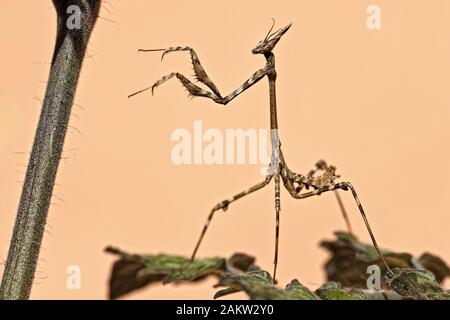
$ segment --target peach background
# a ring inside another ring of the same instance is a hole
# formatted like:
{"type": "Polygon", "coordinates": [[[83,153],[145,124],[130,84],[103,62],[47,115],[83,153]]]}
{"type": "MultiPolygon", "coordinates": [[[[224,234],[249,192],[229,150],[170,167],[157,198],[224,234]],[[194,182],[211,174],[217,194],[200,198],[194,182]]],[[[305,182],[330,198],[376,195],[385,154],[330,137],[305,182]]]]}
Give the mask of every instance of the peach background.
{"type": "MultiPolygon", "coordinates": [[[[264,80],[224,108],[204,99],[188,100],[180,85],[173,80],[160,88],[155,96],[144,94],[128,101],[126,95],[149,84],[172,70],[192,74],[187,53],[173,54],[160,64],[159,54],[137,54],[136,49],[188,44],[196,49],[207,71],[223,93],[228,93],[264,64],[263,57],[251,55],[250,50],[265,36],[273,16],[281,27],[291,21],[294,25],[276,47],[280,133],[284,152],[290,168],[306,173],[318,158],[324,158],[338,167],[338,172],[356,186],[381,246],[420,254],[427,249],[450,261],[450,244],[448,237],[450,218],[449,150],[450,128],[450,1],[371,1],[359,0],[337,1],[231,1],[216,3],[209,1],[128,1],[110,0],[104,7],[90,43],[77,94],[75,107],[65,147],[65,159],[61,164],[45,237],[32,298],[94,299],[106,297],[106,284],[113,258],[101,252],[106,245],[112,244],[133,252],[190,254],[209,210],[215,203],[261,180],[259,165],[211,166],[174,166],[170,159],[170,133],[177,128],[192,128],[194,120],[203,120],[205,128],[268,128],[268,85],[264,80]],[[382,8],[382,30],[373,32],[366,28],[366,7],[376,3],[382,8]],[[66,268],[74,263],[82,268],[82,288],[72,291],[66,288],[66,268]]],[[[28,1],[0,0],[0,7],[0,189],[0,257],[6,258],[26,164],[38,118],[54,42],[55,14],[50,0],[28,1]]],[[[334,197],[327,195],[298,202],[283,192],[279,276],[282,285],[295,277],[313,288],[323,281],[322,265],[328,255],[318,247],[319,240],[331,237],[333,231],[344,227],[334,197]]],[[[272,270],[274,227],[273,190],[272,186],[231,206],[226,214],[218,214],[200,251],[200,256],[230,254],[238,250],[254,254],[262,267],[272,270]]],[[[128,298],[211,298],[213,279],[195,286],[158,286],[133,294],[128,298]]],[[[343,194],[356,231],[363,240],[370,240],[349,194],[343,194]]]]}

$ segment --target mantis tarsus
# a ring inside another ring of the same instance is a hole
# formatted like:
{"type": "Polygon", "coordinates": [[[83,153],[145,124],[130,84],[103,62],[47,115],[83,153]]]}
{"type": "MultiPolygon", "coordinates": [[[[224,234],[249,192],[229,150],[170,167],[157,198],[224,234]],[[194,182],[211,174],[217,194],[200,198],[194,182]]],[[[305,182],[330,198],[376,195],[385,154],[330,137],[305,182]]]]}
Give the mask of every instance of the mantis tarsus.
{"type": "Polygon", "coordinates": [[[336,166],[328,165],[322,160],[318,161],[315,168],[306,175],[299,174],[292,171],[287,166],[281,150],[281,145],[278,134],[276,95],[276,83],[277,73],[275,67],[275,58],[272,51],[280,39],[290,28],[291,24],[272,33],[273,25],[263,40],[252,50],[252,54],[263,54],[266,60],[266,65],[255,73],[239,87],[228,95],[223,97],[216,86],[208,76],[203,68],[195,51],[189,47],[172,47],[165,49],[152,49],[148,50],[138,49],[142,52],[157,51],[163,51],[161,61],[167,53],[178,51],[189,51],[190,53],[196,79],[208,87],[210,91],[204,89],[196,85],[181,74],[177,72],[170,73],[157,81],[151,86],[129,95],[129,97],[151,89],[153,95],[155,88],[173,77],[178,78],[189,93],[190,97],[204,97],[212,99],[216,103],[225,105],[247,89],[266,76],[269,81],[270,107],[270,120],[272,151],[271,164],[264,180],[246,190],[239,193],[228,199],[218,203],[211,211],[203,228],[202,232],[193,252],[191,260],[195,258],[197,252],[215,212],[219,210],[227,210],[230,204],[241,198],[265,187],[274,179],[275,183],[275,208],[276,216],[275,247],[273,281],[276,282],[276,274],[278,258],[278,253],[280,208],[280,180],[282,180],[286,189],[294,199],[303,199],[330,191],[334,191],[348,229],[352,233],[351,226],[341,199],[337,191],[340,189],[346,191],[350,190],[358,207],[374,246],[381,258],[388,271],[391,271],[377,243],[355,189],[350,182],[334,182],[339,176],[335,174],[336,166]],[[320,176],[315,174],[321,172],[320,176]]]}

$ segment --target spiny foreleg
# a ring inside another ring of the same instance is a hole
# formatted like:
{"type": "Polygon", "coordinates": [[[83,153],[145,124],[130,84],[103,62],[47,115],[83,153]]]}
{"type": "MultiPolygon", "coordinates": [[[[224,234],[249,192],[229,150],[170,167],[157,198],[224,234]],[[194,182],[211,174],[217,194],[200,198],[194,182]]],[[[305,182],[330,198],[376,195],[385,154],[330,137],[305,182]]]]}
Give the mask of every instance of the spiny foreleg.
{"type": "Polygon", "coordinates": [[[194,73],[197,80],[209,87],[212,91],[217,97],[221,97],[219,90],[209,77],[203,67],[194,49],[187,46],[185,47],[177,46],[179,47],[170,47],[166,49],[139,49],[138,51],[142,52],[163,51],[161,58],[161,62],[165,55],[171,52],[182,51],[189,51],[191,56],[191,61],[193,65],[194,73]]]}
{"type": "Polygon", "coordinates": [[[140,51],[164,51],[163,56],[169,52],[190,50],[191,54],[191,57],[194,68],[195,75],[198,80],[210,88],[212,92],[203,89],[192,82],[180,73],[174,72],[156,81],[153,85],[138,91],[128,96],[131,97],[143,92],[151,89],[153,94],[155,88],[174,77],[178,78],[189,93],[192,98],[197,96],[210,98],[216,103],[225,105],[247,89],[256,83],[269,73],[270,71],[269,67],[267,66],[257,71],[239,87],[223,98],[217,88],[207,75],[202,66],[194,50],[189,47],[174,47],[166,49],[154,49],[148,50],[140,49],[140,51]]]}
{"type": "Polygon", "coordinates": [[[143,92],[151,89],[152,95],[156,88],[170,79],[174,77],[178,78],[182,84],[188,92],[190,97],[200,96],[203,97],[207,97],[213,99],[219,99],[215,94],[201,88],[193,83],[189,80],[183,75],[177,72],[173,72],[163,77],[157,81],[151,86],[147,87],[132,94],[128,96],[129,98],[143,92]]]}

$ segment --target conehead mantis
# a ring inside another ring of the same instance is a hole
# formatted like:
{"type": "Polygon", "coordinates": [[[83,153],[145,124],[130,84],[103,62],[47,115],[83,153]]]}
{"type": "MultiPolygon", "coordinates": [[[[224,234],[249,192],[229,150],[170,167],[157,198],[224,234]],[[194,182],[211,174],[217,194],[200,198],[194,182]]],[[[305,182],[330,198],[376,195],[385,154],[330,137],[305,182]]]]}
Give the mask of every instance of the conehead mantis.
{"type": "Polygon", "coordinates": [[[223,96],[204,70],[196,53],[191,47],[170,47],[166,49],[139,49],[140,52],[146,52],[163,51],[161,61],[169,52],[188,51],[190,54],[196,80],[206,86],[209,90],[199,87],[180,73],[173,72],[161,78],[152,85],[128,96],[131,97],[148,90],[153,94],[155,89],[162,84],[172,78],[177,78],[187,90],[191,97],[203,97],[208,98],[219,104],[225,105],[266,76],[269,83],[270,109],[270,121],[272,152],[271,163],[264,180],[243,191],[238,193],[231,197],[216,204],[210,212],[191,256],[191,260],[195,259],[197,252],[215,213],[220,210],[226,211],[230,204],[265,187],[273,180],[275,185],[275,208],[276,218],[273,281],[276,282],[276,275],[278,259],[279,227],[281,204],[280,197],[281,181],[288,192],[294,199],[302,199],[323,194],[330,191],[334,192],[349,232],[352,233],[351,226],[342,201],[337,190],[351,191],[370,236],[374,246],[388,271],[391,271],[377,243],[365,213],[355,189],[350,182],[339,182],[335,181],[341,176],[336,175],[336,166],[328,165],[323,159],[317,162],[315,168],[305,175],[291,171],[287,165],[281,150],[281,144],[278,133],[276,90],[277,73],[275,67],[275,57],[273,51],[280,38],[291,28],[290,24],[272,33],[274,23],[266,35],[251,52],[255,54],[262,54],[266,60],[265,66],[257,71],[239,87],[227,95],[223,96]]]}

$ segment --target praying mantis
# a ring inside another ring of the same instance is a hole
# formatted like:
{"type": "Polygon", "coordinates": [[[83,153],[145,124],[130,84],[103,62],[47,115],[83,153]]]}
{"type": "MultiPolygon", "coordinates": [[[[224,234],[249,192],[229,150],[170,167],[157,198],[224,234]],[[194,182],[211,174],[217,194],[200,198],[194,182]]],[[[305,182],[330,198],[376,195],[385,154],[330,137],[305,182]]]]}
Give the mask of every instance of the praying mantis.
{"type": "Polygon", "coordinates": [[[264,180],[233,196],[216,204],[210,212],[191,256],[191,262],[195,259],[196,255],[215,213],[220,210],[226,211],[230,204],[267,186],[273,179],[275,186],[275,212],[276,216],[274,265],[272,279],[275,284],[278,260],[279,235],[281,203],[280,197],[281,181],[288,192],[294,199],[303,199],[320,195],[327,192],[334,191],[341,211],[349,232],[352,233],[351,226],[338,190],[350,191],[356,203],[374,246],[387,270],[391,271],[378,245],[356,191],[351,182],[335,182],[340,176],[336,174],[336,166],[328,165],[323,159],[317,162],[314,169],[305,175],[291,171],[287,165],[282,152],[278,131],[276,89],[277,72],[275,66],[275,57],[273,51],[280,38],[290,29],[292,23],[272,33],[274,23],[267,34],[252,51],[253,55],[262,54],[266,60],[265,66],[257,71],[239,87],[226,96],[222,95],[205,71],[195,51],[190,47],[170,47],[166,49],[139,49],[140,52],[146,52],[163,51],[161,61],[166,54],[173,52],[188,51],[190,54],[196,80],[210,89],[208,90],[199,87],[180,73],[173,72],[161,78],[152,85],[128,96],[131,97],[151,89],[152,95],[157,87],[174,77],[178,79],[186,89],[191,97],[203,97],[208,98],[219,104],[226,105],[239,95],[265,77],[269,80],[271,144],[272,148],[270,165],[264,180]]]}

